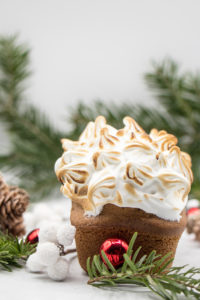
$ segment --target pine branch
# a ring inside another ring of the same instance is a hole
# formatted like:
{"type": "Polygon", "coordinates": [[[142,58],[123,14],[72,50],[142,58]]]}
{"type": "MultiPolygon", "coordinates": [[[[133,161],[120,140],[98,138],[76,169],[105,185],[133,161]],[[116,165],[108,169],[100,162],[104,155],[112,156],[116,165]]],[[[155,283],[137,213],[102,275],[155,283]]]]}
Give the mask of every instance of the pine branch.
{"type": "MultiPolygon", "coordinates": [[[[89,121],[94,120],[98,115],[102,115],[107,119],[107,123],[119,129],[123,127],[123,118],[128,115],[133,118],[148,132],[154,127],[161,129],[165,129],[172,133],[174,127],[176,123],[170,115],[159,110],[154,108],[149,108],[144,106],[131,104],[121,103],[120,104],[112,103],[107,104],[99,100],[94,102],[89,106],[80,101],[75,108],[71,107],[70,123],[73,127],[72,129],[71,136],[78,138],[81,133],[89,121]]],[[[181,125],[180,127],[181,134],[183,131],[181,125]]]]}
{"type": "Polygon", "coordinates": [[[21,96],[25,88],[24,81],[29,77],[30,73],[28,66],[29,64],[29,55],[30,51],[25,45],[17,43],[17,36],[13,36],[9,37],[1,37],[0,40],[0,92],[1,106],[4,105],[7,107],[10,107],[19,105],[21,100],[21,96]]]}
{"type": "Polygon", "coordinates": [[[192,114],[194,111],[194,109],[200,109],[200,95],[199,91],[200,87],[200,74],[195,75],[195,76],[189,73],[185,73],[181,74],[180,69],[176,62],[170,59],[166,59],[160,63],[153,63],[153,68],[152,72],[145,75],[145,80],[149,87],[153,90],[163,106],[166,108],[169,113],[175,116],[181,116],[187,118],[192,125],[196,127],[196,118],[192,114]]]}
{"type": "Polygon", "coordinates": [[[57,181],[53,170],[56,159],[60,156],[61,152],[60,139],[65,135],[52,127],[47,117],[36,108],[27,103],[24,99],[23,90],[24,92],[25,82],[30,74],[29,70],[29,49],[24,45],[18,45],[16,37],[4,38],[0,39],[0,120],[5,123],[11,138],[11,148],[8,154],[0,156],[0,167],[13,172],[20,180],[19,185],[27,189],[31,196],[31,200],[48,195],[58,187],[57,181]]]}
{"type": "Polygon", "coordinates": [[[200,112],[200,75],[198,74],[194,76],[190,73],[185,73],[181,74],[178,66],[173,60],[167,59],[159,64],[154,63],[152,72],[145,75],[145,79],[147,84],[154,92],[156,96],[160,103],[173,118],[178,118],[178,120],[183,120],[185,125],[184,128],[186,134],[194,136],[199,135],[198,129],[200,124],[199,116],[200,112]]]}
{"type": "Polygon", "coordinates": [[[128,284],[136,285],[146,287],[163,299],[170,300],[176,300],[179,293],[187,297],[192,296],[198,300],[200,296],[200,280],[193,276],[200,276],[200,268],[192,268],[185,270],[186,266],[168,268],[172,261],[169,257],[172,253],[169,253],[162,257],[156,254],[155,250],[151,252],[148,256],[144,256],[137,260],[137,257],[141,247],[139,248],[133,253],[133,249],[137,234],[136,232],[130,241],[128,250],[126,254],[124,254],[124,261],[123,266],[118,269],[114,269],[103,250],[102,254],[106,263],[102,262],[99,255],[95,255],[92,260],[88,257],[87,264],[87,269],[89,277],[88,284],[98,287],[105,286],[114,286],[128,284]]]}
{"type": "Polygon", "coordinates": [[[36,246],[29,243],[28,243],[22,239],[20,240],[16,237],[11,236],[0,232],[0,270],[4,270],[11,271],[13,267],[17,267],[20,268],[23,264],[23,263],[28,257],[30,255],[35,252],[35,248],[36,246]]]}
{"type": "Polygon", "coordinates": [[[192,194],[198,198],[200,197],[199,187],[200,185],[200,130],[199,132],[200,124],[200,74],[185,73],[181,73],[180,69],[176,62],[170,59],[167,59],[160,63],[154,63],[153,66],[152,72],[145,74],[145,80],[150,89],[152,89],[160,104],[175,122],[172,133],[178,137],[180,146],[182,150],[187,152],[192,156],[194,179],[194,183],[192,189],[192,194]]]}

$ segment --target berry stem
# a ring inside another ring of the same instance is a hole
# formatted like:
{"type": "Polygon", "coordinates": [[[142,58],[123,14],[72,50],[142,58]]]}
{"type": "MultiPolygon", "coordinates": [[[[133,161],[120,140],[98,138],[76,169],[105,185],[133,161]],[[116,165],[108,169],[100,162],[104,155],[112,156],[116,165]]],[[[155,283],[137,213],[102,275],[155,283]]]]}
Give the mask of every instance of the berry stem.
{"type": "Polygon", "coordinates": [[[60,255],[63,256],[67,255],[68,254],[76,252],[76,248],[66,250],[65,252],[64,250],[64,246],[61,250],[61,251],[60,255]]]}

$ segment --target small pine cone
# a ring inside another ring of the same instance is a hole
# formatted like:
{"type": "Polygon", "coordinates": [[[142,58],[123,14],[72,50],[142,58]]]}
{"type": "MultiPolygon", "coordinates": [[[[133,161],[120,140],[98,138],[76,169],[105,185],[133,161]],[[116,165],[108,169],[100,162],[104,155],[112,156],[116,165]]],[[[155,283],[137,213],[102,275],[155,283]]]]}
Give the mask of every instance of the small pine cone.
{"type": "Polygon", "coordinates": [[[0,192],[0,224],[1,230],[6,231],[14,235],[21,235],[25,233],[23,222],[23,218],[22,216],[24,212],[25,211],[29,201],[29,197],[27,193],[23,190],[17,187],[11,186],[6,186],[8,187],[1,190],[4,190],[0,192]]]}
{"type": "Polygon", "coordinates": [[[4,198],[5,193],[6,195],[9,189],[8,185],[6,184],[1,175],[0,176],[0,200],[3,196],[4,198]]]}
{"type": "Polygon", "coordinates": [[[200,228],[199,231],[196,235],[196,240],[199,241],[200,241],[200,228]]]}
{"type": "Polygon", "coordinates": [[[27,193],[23,190],[17,187],[12,186],[8,188],[7,193],[4,193],[3,197],[1,197],[0,202],[0,215],[5,219],[5,223],[6,221],[11,222],[9,221],[14,222],[16,218],[20,217],[23,214],[27,207],[29,198],[27,193]]]}
{"type": "Polygon", "coordinates": [[[0,229],[4,232],[8,233],[14,236],[21,236],[25,234],[25,228],[23,222],[23,217],[18,217],[20,218],[16,218],[14,222],[10,221],[11,222],[7,222],[0,224],[0,229]]]}
{"type": "Polygon", "coordinates": [[[10,186],[9,188],[9,192],[5,200],[7,212],[9,215],[9,216],[14,218],[22,216],[22,215],[25,211],[28,205],[29,201],[29,197],[26,191],[15,186],[10,186]]]}
{"type": "Polygon", "coordinates": [[[187,227],[187,231],[189,234],[193,233],[193,228],[195,224],[195,220],[194,216],[188,216],[187,227]]]}
{"type": "Polygon", "coordinates": [[[8,229],[9,233],[15,236],[21,236],[25,234],[26,232],[25,233],[25,228],[23,222],[23,217],[20,217],[16,219],[15,222],[11,223],[8,229]]]}
{"type": "Polygon", "coordinates": [[[194,233],[195,235],[196,240],[200,241],[200,212],[193,214],[188,216],[188,218],[187,229],[188,233],[194,233]]]}

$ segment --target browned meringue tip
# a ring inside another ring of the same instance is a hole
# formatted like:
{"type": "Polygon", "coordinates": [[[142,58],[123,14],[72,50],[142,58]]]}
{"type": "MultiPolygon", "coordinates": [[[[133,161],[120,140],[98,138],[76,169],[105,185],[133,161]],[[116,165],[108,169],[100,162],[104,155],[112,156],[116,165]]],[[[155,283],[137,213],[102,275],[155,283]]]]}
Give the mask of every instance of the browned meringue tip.
{"type": "Polygon", "coordinates": [[[73,141],[68,139],[61,139],[62,146],[64,150],[62,157],[56,162],[55,168],[56,174],[63,184],[62,188],[62,192],[73,201],[80,204],[87,215],[98,215],[100,208],[109,203],[124,207],[133,207],[142,209],[150,213],[154,213],[161,218],[175,220],[180,220],[180,213],[185,207],[193,178],[191,167],[191,157],[186,153],[181,151],[177,144],[178,140],[174,135],[170,134],[163,130],[152,129],[148,135],[137,122],[130,117],[126,116],[123,120],[125,126],[121,129],[117,129],[107,124],[104,116],[98,116],[94,122],[89,122],[85,129],[77,141],[73,141]],[[174,199],[173,204],[171,199],[174,199]]]}

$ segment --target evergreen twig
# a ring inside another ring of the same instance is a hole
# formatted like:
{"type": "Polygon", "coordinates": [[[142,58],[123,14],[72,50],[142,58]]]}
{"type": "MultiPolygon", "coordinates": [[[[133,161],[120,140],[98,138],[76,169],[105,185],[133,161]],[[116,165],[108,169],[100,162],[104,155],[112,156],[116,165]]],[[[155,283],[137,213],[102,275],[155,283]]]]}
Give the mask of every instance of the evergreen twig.
{"type": "Polygon", "coordinates": [[[137,235],[135,232],[129,244],[129,253],[124,254],[124,265],[116,270],[111,264],[102,250],[102,254],[106,262],[106,264],[100,260],[100,255],[95,255],[92,260],[88,257],[87,264],[87,269],[89,277],[88,284],[98,287],[105,286],[114,286],[128,284],[136,285],[146,287],[151,291],[166,300],[176,300],[178,295],[184,295],[188,300],[191,295],[196,299],[200,298],[200,278],[193,278],[196,276],[200,276],[200,268],[195,268],[185,269],[186,266],[168,268],[172,261],[169,257],[170,253],[161,258],[157,255],[155,250],[151,252],[148,256],[141,257],[139,261],[135,261],[135,253],[138,253],[138,248],[130,257],[137,235]]]}
{"type": "Polygon", "coordinates": [[[11,271],[13,267],[17,267],[20,268],[23,264],[23,263],[28,257],[30,255],[35,252],[35,249],[36,245],[32,245],[26,241],[22,239],[20,240],[19,238],[0,232],[0,270],[4,270],[11,271]]]}
{"type": "Polygon", "coordinates": [[[200,165],[200,130],[199,132],[200,124],[200,73],[193,74],[191,73],[181,73],[179,65],[173,60],[168,58],[159,63],[153,63],[153,70],[145,75],[145,80],[150,89],[153,91],[159,103],[167,114],[173,118],[174,122],[172,133],[178,137],[180,146],[182,150],[189,153],[192,157],[194,180],[192,191],[193,195],[200,199],[200,171],[199,173],[200,165]]]}
{"type": "Polygon", "coordinates": [[[47,117],[43,114],[35,107],[27,103],[24,99],[24,94],[25,82],[28,78],[30,74],[29,69],[29,49],[24,45],[18,44],[16,37],[0,38],[0,120],[5,123],[7,131],[9,132],[11,140],[11,148],[9,152],[0,156],[0,167],[13,172],[20,180],[20,185],[28,190],[31,195],[31,199],[48,195],[54,190],[57,185],[57,181],[53,170],[55,161],[61,154],[60,138],[64,135],[53,127],[47,117]]]}

